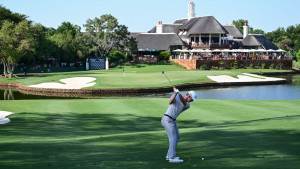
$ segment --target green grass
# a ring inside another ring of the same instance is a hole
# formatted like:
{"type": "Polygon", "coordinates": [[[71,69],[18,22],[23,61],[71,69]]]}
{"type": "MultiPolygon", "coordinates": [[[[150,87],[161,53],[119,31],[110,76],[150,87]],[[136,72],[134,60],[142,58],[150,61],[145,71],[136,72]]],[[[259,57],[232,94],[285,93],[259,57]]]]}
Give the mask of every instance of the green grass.
{"type": "Polygon", "coordinates": [[[112,169],[116,168],[129,169],[141,168],[145,169],[182,168],[189,169],[194,168],[217,169],[251,169],[255,168],[264,169],[298,169],[300,165],[300,111],[299,100],[272,101],[238,100],[200,100],[195,103],[191,103],[191,108],[185,112],[178,118],[178,122],[181,138],[177,151],[179,156],[186,161],[181,164],[170,164],[164,159],[168,148],[168,142],[166,134],[160,122],[161,118],[167,107],[168,98],[111,98],[109,99],[50,100],[30,100],[0,101],[0,110],[13,112],[15,114],[9,116],[11,122],[0,126],[0,163],[2,169],[19,168],[25,169],[34,168],[61,168],[65,169],[72,168],[105,168],[112,169]],[[200,160],[204,156],[204,161],[200,160]]]}
{"type": "Polygon", "coordinates": [[[300,69],[300,61],[295,61],[294,59],[293,64],[293,68],[300,69]]]}
{"type": "Polygon", "coordinates": [[[60,79],[74,77],[96,77],[96,85],[89,88],[138,88],[159,87],[168,86],[170,85],[168,81],[162,73],[163,69],[165,72],[172,81],[174,85],[182,84],[187,83],[191,83],[212,82],[207,76],[223,75],[229,75],[235,77],[243,73],[264,72],[282,72],[287,70],[252,69],[220,70],[216,71],[192,70],[185,70],[173,65],[154,65],[140,64],[138,65],[117,67],[109,70],[110,71],[104,70],[80,71],[70,72],[61,72],[54,75],[42,77],[29,77],[25,79],[22,77],[7,79],[0,79],[0,81],[7,82],[11,82],[20,83],[26,85],[30,85],[43,83],[48,82],[59,82],[60,79]],[[123,69],[125,69],[125,77],[124,79],[123,69]]]}

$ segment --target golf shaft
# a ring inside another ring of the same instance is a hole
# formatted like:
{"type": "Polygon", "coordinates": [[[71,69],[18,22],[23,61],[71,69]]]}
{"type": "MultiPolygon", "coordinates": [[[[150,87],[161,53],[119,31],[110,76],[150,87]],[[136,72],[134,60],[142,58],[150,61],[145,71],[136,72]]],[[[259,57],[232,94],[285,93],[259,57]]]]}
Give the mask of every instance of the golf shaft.
{"type": "Polygon", "coordinates": [[[171,81],[170,80],[164,72],[163,73],[168,80],[172,86],[174,88],[175,88],[171,81]]]}

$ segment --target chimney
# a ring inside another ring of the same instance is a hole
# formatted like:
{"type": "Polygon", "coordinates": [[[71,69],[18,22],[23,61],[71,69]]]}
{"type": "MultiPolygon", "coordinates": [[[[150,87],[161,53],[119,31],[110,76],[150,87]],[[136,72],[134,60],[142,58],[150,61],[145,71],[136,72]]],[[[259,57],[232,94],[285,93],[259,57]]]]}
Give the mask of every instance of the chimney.
{"type": "Polygon", "coordinates": [[[248,29],[249,29],[247,25],[247,23],[246,21],[243,27],[243,39],[248,36],[248,29]]]}
{"type": "Polygon", "coordinates": [[[188,5],[188,20],[189,20],[195,17],[195,6],[194,2],[190,2],[188,5]]]}
{"type": "Polygon", "coordinates": [[[156,26],[156,33],[163,33],[163,28],[162,21],[159,21],[157,25],[156,26]]]}

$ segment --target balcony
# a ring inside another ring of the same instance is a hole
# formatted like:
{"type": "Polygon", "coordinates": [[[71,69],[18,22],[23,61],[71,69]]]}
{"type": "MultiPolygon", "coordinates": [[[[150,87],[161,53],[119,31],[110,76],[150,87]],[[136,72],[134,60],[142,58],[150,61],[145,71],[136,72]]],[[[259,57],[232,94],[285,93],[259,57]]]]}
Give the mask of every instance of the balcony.
{"type": "Polygon", "coordinates": [[[227,43],[223,44],[220,44],[216,43],[218,44],[213,43],[215,44],[212,44],[208,45],[210,44],[200,43],[190,43],[190,44],[186,46],[186,48],[193,49],[208,49],[212,50],[217,49],[237,49],[239,48],[239,44],[231,44],[227,43]]]}

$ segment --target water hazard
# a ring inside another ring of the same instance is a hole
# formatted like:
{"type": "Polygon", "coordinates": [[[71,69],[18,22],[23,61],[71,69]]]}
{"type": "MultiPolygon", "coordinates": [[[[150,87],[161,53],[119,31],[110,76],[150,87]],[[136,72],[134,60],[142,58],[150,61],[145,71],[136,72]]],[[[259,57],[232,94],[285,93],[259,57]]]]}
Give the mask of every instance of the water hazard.
{"type": "MultiPolygon", "coordinates": [[[[275,76],[277,77],[286,78],[293,83],[274,85],[267,85],[247,86],[233,87],[211,88],[204,88],[192,89],[198,93],[198,98],[203,99],[226,99],[249,100],[287,100],[300,99],[300,75],[287,75],[283,76],[275,76]]],[[[0,100],[17,100],[40,99],[67,99],[90,98],[100,98],[115,97],[117,96],[96,94],[90,95],[66,95],[56,94],[53,96],[46,96],[38,94],[36,95],[26,94],[22,93],[15,89],[4,88],[0,90],[0,100]]],[[[141,94],[134,94],[122,96],[118,95],[118,97],[164,97],[166,98],[171,96],[172,92],[166,93],[141,94]]],[[[182,94],[186,94],[187,91],[182,91],[182,94]]]]}

